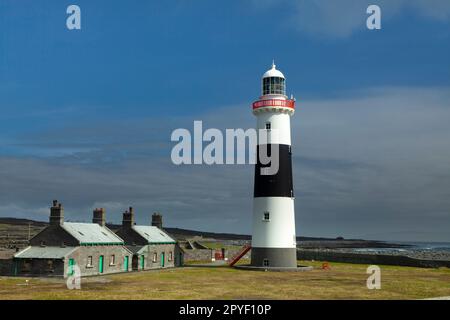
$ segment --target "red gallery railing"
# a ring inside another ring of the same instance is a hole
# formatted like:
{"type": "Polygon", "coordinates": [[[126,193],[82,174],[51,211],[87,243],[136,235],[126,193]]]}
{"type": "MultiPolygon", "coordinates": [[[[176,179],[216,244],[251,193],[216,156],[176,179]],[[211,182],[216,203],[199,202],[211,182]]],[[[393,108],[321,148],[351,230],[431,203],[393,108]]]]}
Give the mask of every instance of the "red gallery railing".
{"type": "Polygon", "coordinates": [[[271,99],[268,99],[264,100],[259,100],[253,103],[253,109],[256,109],[264,107],[282,107],[286,108],[295,109],[295,100],[289,100],[271,99]]]}

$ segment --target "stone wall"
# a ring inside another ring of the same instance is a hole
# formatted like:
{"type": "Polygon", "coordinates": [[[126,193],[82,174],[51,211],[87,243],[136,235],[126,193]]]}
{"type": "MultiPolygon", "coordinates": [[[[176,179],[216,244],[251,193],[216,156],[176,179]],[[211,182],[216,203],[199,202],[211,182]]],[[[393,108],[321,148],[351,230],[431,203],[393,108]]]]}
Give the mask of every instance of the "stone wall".
{"type": "Polygon", "coordinates": [[[124,272],[131,271],[132,254],[125,247],[118,245],[98,245],[96,246],[80,246],[66,258],[64,269],[64,274],[68,274],[68,262],[70,258],[74,259],[75,263],[80,269],[82,276],[88,276],[104,274],[124,272]],[[99,268],[99,264],[100,256],[103,256],[103,273],[100,273],[99,268]],[[124,264],[125,262],[125,256],[128,256],[128,270],[125,270],[124,264]],[[92,257],[92,265],[88,266],[88,257],[92,257]],[[114,254],[114,263],[111,261],[114,254]]]}
{"type": "Polygon", "coordinates": [[[164,255],[164,268],[169,268],[175,266],[175,244],[160,244],[156,245],[147,245],[145,249],[141,253],[144,257],[145,262],[144,266],[144,270],[153,269],[157,269],[162,268],[161,260],[164,255]]]}
{"type": "MultiPolygon", "coordinates": [[[[211,261],[215,256],[216,249],[185,249],[184,260],[187,261],[211,261]]],[[[236,256],[241,250],[241,248],[237,248],[235,249],[226,249],[225,252],[225,259],[230,260],[236,256]]],[[[245,254],[241,259],[250,259],[251,250],[245,254]]],[[[217,250],[220,251],[220,249],[217,250]]]]}
{"type": "Polygon", "coordinates": [[[371,254],[351,253],[311,250],[297,250],[297,260],[312,260],[323,261],[338,262],[362,264],[387,265],[418,267],[432,268],[445,267],[450,268],[450,261],[436,260],[430,260],[416,259],[405,256],[371,254]]]}
{"type": "Polygon", "coordinates": [[[185,262],[194,261],[211,261],[214,256],[214,254],[215,250],[209,249],[185,249],[184,252],[184,260],[185,262]]]}

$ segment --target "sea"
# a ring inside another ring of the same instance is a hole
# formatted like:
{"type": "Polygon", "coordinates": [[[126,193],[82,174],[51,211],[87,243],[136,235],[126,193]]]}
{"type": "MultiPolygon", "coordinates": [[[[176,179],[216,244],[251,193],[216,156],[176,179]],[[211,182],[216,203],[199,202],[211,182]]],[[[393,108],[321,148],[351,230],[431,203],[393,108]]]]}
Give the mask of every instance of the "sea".
{"type": "Polygon", "coordinates": [[[416,251],[433,252],[448,252],[450,255],[450,242],[416,242],[396,241],[388,242],[401,245],[406,245],[410,247],[404,247],[402,246],[390,248],[356,248],[351,251],[358,252],[374,252],[383,253],[395,252],[399,253],[404,252],[404,253],[416,251]]]}

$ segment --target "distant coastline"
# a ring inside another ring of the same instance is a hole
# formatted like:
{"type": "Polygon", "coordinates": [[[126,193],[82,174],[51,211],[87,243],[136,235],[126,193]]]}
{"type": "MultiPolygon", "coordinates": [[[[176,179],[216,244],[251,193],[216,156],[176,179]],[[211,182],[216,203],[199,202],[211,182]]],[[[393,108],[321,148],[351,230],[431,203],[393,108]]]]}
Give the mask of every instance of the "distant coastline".
{"type": "MultiPolygon", "coordinates": [[[[413,248],[416,243],[399,242],[374,240],[354,239],[345,239],[341,237],[336,238],[318,237],[307,237],[297,236],[298,247],[304,249],[345,249],[400,249],[413,248]]],[[[27,240],[29,227],[31,231],[31,236],[47,226],[47,222],[21,218],[4,217],[0,217],[0,225],[6,226],[0,230],[0,240],[4,242],[7,238],[19,242],[27,240]],[[5,228],[8,224],[12,228],[5,228]]],[[[241,245],[248,244],[251,239],[251,235],[228,233],[222,233],[202,231],[186,229],[174,227],[166,227],[165,230],[178,240],[183,240],[191,238],[201,238],[209,240],[219,240],[231,245],[241,245]]],[[[120,225],[112,224],[106,224],[112,230],[120,229],[120,225]]]]}
{"type": "MultiPolygon", "coordinates": [[[[427,242],[391,242],[372,240],[335,238],[337,239],[321,237],[297,237],[297,252],[299,260],[309,260],[371,264],[380,264],[426,267],[450,267],[450,243],[441,242],[437,243],[427,242]]],[[[24,219],[0,217],[0,258],[10,257],[13,252],[28,245],[28,237],[32,237],[47,226],[47,222],[24,219]]],[[[178,228],[164,228],[170,235],[179,241],[184,241],[189,238],[201,242],[216,243],[216,247],[227,246],[237,247],[250,244],[251,236],[247,235],[228,233],[218,233],[178,228]]],[[[113,224],[106,224],[110,229],[115,230],[121,226],[113,224]]]]}

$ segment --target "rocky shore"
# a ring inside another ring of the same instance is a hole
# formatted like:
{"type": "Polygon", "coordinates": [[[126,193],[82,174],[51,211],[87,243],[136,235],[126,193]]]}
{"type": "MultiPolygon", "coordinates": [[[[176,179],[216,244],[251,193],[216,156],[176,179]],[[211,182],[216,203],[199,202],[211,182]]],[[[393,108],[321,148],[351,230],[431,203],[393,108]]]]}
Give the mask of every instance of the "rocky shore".
{"type": "Polygon", "coordinates": [[[322,239],[320,240],[300,240],[296,243],[298,248],[309,249],[330,249],[353,248],[410,248],[411,245],[400,244],[380,241],[371,240],[349,239],[322,239]]]}
{"type": "Polygon", "coordinates": [[[337,248],[336,249],[322,248],[309,249],[299,248],[297,251],[297,258],[300,260],[311,260],[363,264],[388,265],[433,268],[445,267],[450,268],[450,252],[446,250],[431,250],[411,248],[409,249],[359,249],[337,248]]]}
{"type": "Polygon", "coordinates": [[[450,261],[450,250],[441,250],[435,249],[431,250],[425,249],[416,249],[412,248],[404,249],[389,249],[385,250],[373,249],[347,249],[343,248],[333,249],[323,249],[314,249],[316,250],[326,252],[336,252],[347,253],[360,254],[381,255],[404,256],[416,259],[433,260],[443,260],[450,261]]]}

